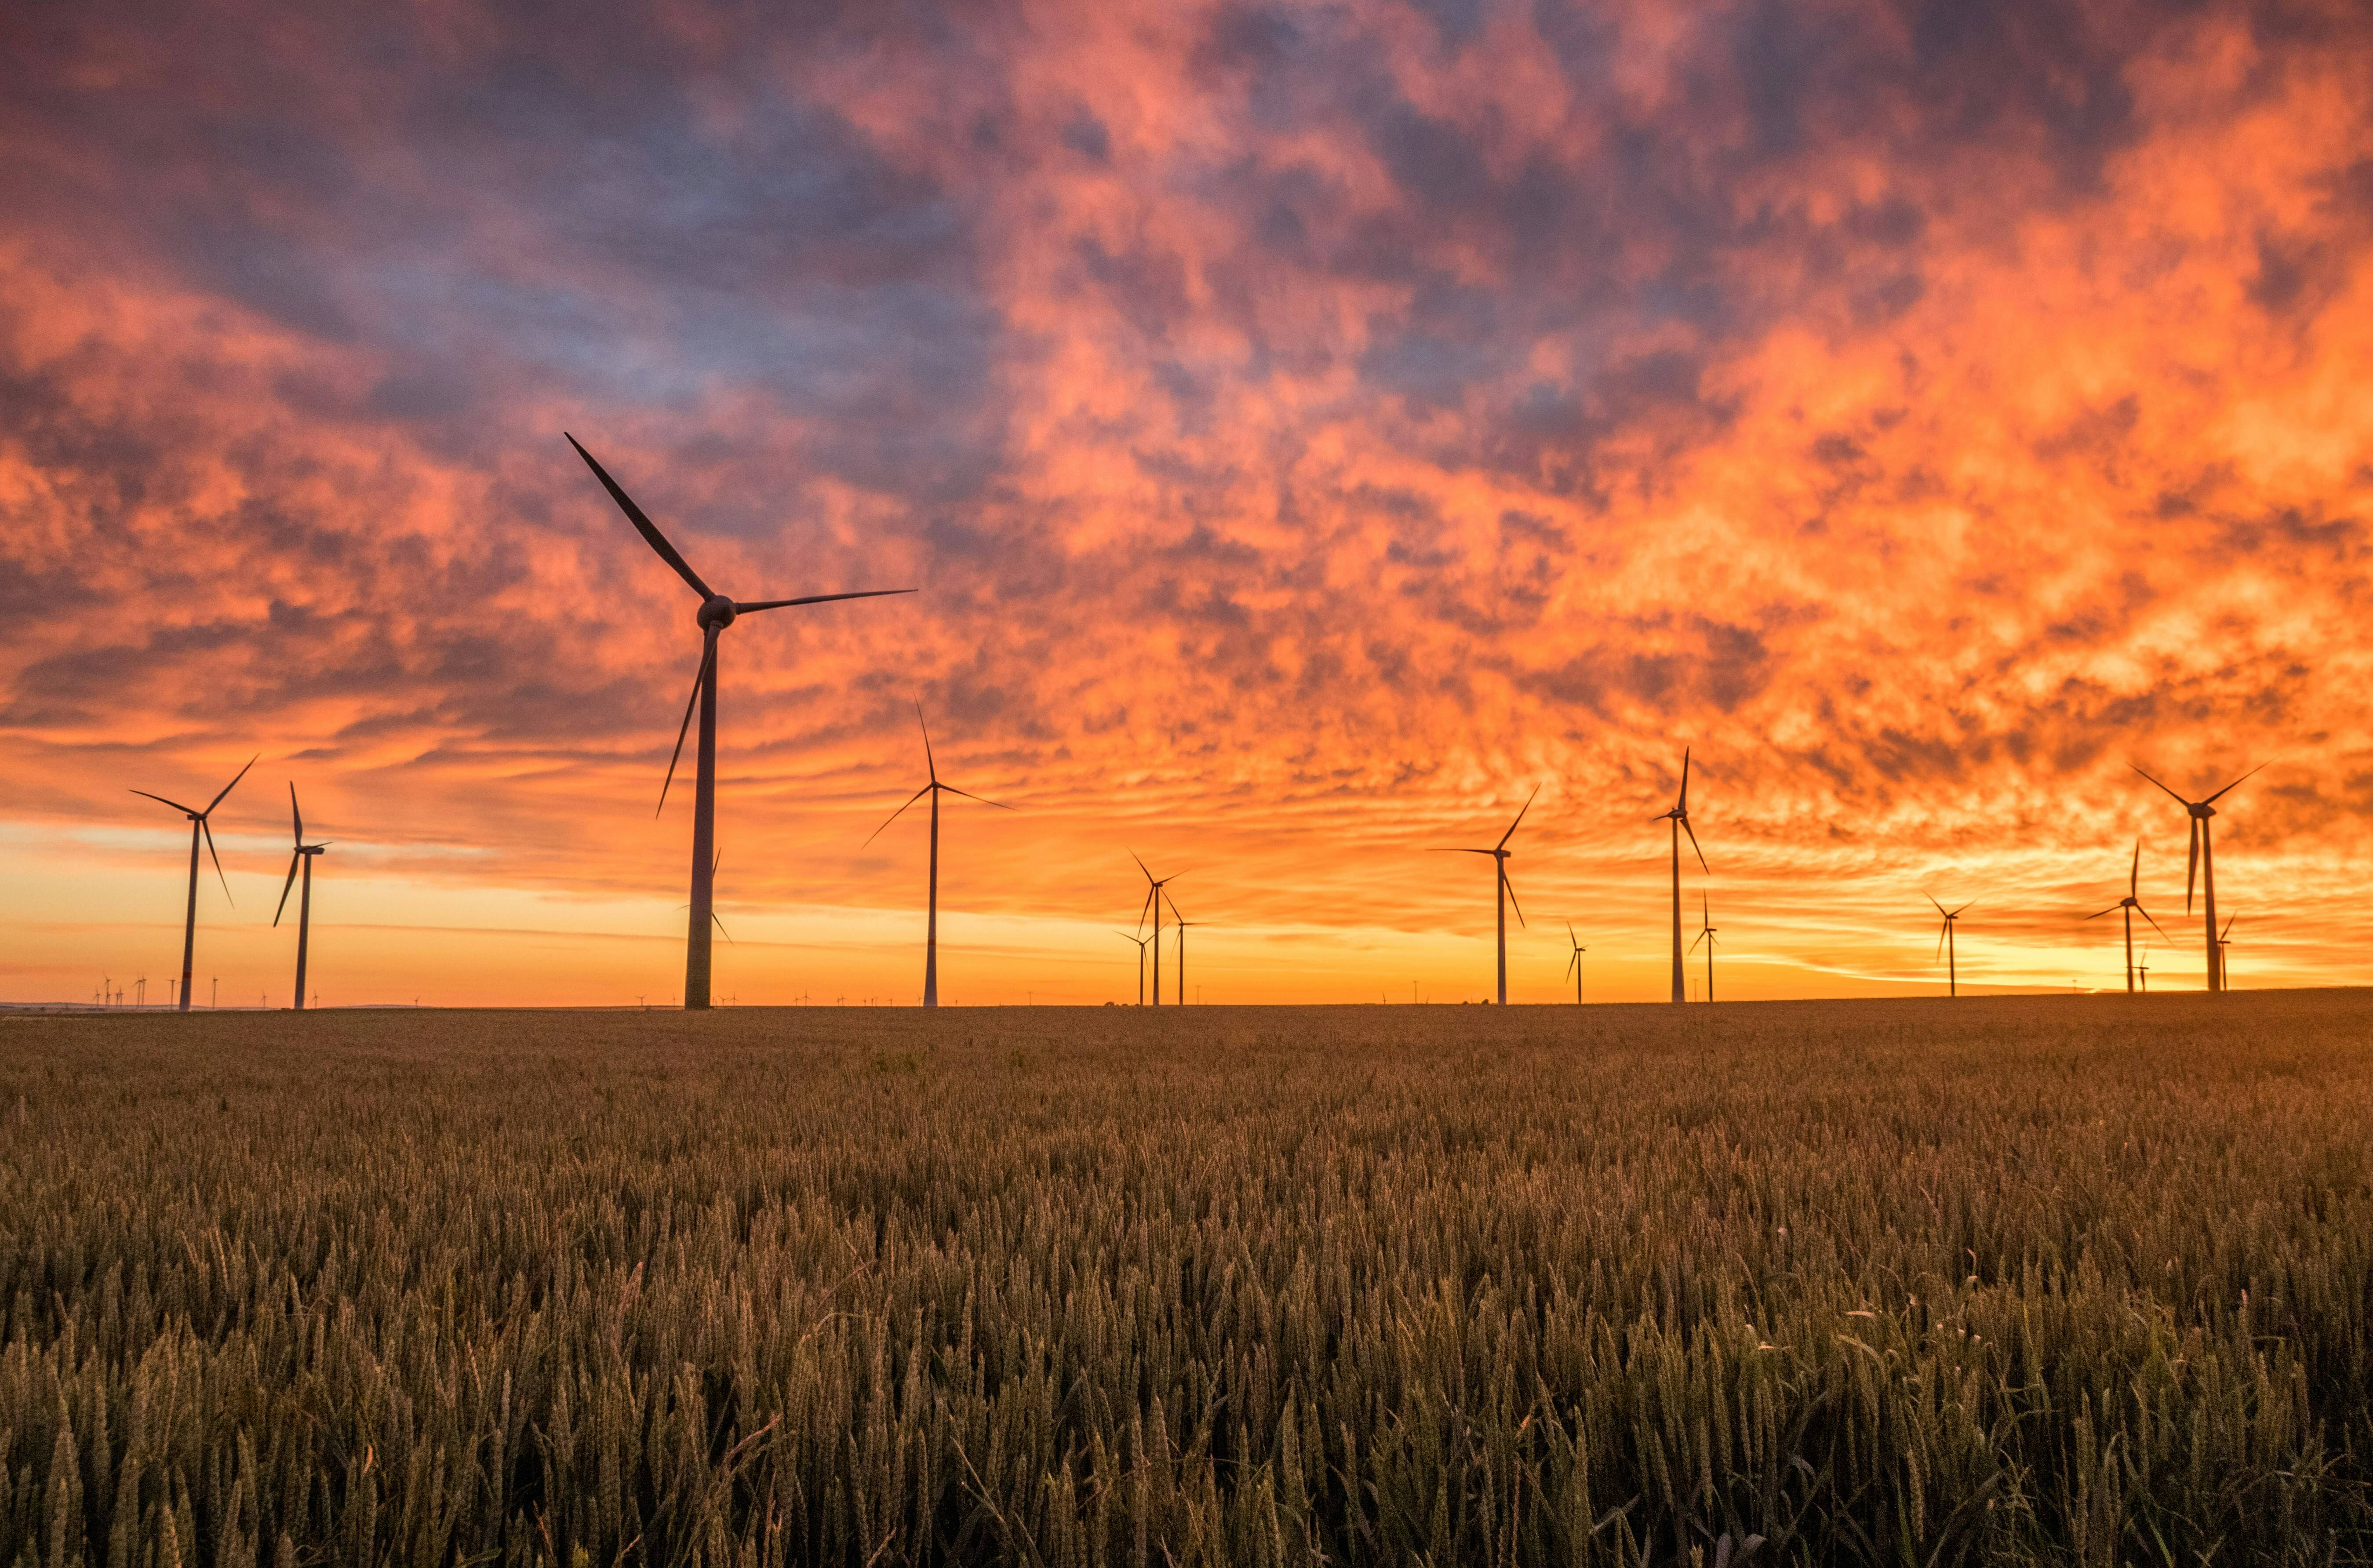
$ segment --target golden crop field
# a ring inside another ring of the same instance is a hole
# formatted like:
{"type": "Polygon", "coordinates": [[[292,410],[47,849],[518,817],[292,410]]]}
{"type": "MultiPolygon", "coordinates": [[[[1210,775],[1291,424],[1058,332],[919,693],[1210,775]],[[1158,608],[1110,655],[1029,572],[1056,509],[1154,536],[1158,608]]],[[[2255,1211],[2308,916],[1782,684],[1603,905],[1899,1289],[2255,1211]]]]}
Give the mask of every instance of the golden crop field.
{"type": "Polygon", "coordinates": [[[2362,1561],[2373,1538],[2373,996],[2317,992],[1693,1007],[258,1013],[17,1019],[0,1024],[0,1562],[45,1564],[888,1563],[2246,1562],[2362,1561]]]}

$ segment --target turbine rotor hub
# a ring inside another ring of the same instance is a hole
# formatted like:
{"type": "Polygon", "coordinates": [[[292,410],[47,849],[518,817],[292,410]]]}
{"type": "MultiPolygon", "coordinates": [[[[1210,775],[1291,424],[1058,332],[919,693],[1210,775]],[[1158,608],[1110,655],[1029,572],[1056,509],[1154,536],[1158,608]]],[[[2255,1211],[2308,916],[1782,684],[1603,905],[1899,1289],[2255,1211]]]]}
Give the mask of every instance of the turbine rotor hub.
{"type": "Polygon", "coordinates": [[[2189,805],[2188,809],[2191,814],[2197,819],[2204,820],[2217,814],[2214,807],[2203,802],[2189,805]]]}
{"type": "Polygon", "coordinates": [[[731,624],[737,614],[733,602],[723,595],[714,595],[704,602],[696,615],[696,621],[704,631],[720,630],[731,624]]]}

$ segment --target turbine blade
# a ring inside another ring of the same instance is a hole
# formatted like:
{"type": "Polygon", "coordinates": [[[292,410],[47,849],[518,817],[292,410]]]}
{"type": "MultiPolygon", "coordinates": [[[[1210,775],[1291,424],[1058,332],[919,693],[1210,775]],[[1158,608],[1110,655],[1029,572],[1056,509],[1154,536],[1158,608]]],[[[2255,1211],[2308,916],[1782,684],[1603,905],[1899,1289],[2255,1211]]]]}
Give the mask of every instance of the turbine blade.
{"type": "Polygon", "coordinates": [[[1710,868],[1707,864],[1688,819],[1684,816],[1679,819],[1680,825],[1691,843],[1693,851],[1700,860],[1701,870],[1710,875],[1710,868]]]}
{"type": "Polygon", "coordinates": [[[1684,767],[1681,778],[1678,798],[1675,810],[1677,814],[1686,815],[1688,788],[1690,762],[1690,748],[1685,747],[1684,767]]]}
{"type": "Polygon", "coordinates": [[[1941,916],[1946,913],[1941,904],[1935,900],[1932,894],[1928,894],[1923,889],[1923,896],[1928,897],[1933,906],[1936,908],[1941,916]]]}
{"type": "Polygon", "coordinates": [[[734,943],[734,940],[731,936],[720,918],[712,907],[712,919],[716,924],[720,933],[724,934],[729,943],[734,943]]]}
{"type": "Polygon", "coordinates": [[[251,766],[260,755],[251,757],[250,763],[242,767],[230,782],[225,786],[205,810],[208,814],[226,797],[251,766]]]}
{"type": "Polygon", "coordinates": [[[1507,876],[1503,861],[1499,866],[1499,873],[1502,885],[1505,890],[1511,906],[1518,916],[1520,927],[1528,929],[1519,903],[1514,891],[1513,884],[1507,876]]]}
{"type": "Polygon", "coordinates": [[[1529,810],[1530,805],[1537,795],[1540,786],[1537,784],[1510,827],[1495,848],[1504,848],[1529,810]]]}
{"type": "Polygon", "coordinates": [[[2186,915],[2191,912],[2195,881],[2199,862],[2201,825],[2199,818],[2192,818],[2187,874],[2186,915]]]}
{"type": "Polygon", "coordinates": [[[707,641],[701,662],[696,672],[696,680],[675,746],[654,814],[656,818],[660,813],[684,746],[692,717],[715,656],[716,643],[712,637],[707,641]]]}
{"type": "Polygon", "coordinates": [[[1939,939],[1935,952],[1935,957],[1943,956],[1946,936],[1950,925],[1949,920],[1940,930],[1939,939]]]}
{"type": "Polygon", "coordinates": [[[2238,919],[2238,913],[2228,919],[2223,933],[2220,937],[2220,942],[2228,938],[2230,931],[2238,919]]]}
{"type": "MultiPolygon", "coordinates": [[[[2167,937],[2168,934],[2148,913],[2146,909],[2143,908],[2138,902],[2135,907],[2138,913],[2142,913],[2146,921],[2150,923],[2154,930],[2157,930],[2162,937],[2167,937]]],[[[2168,939],[2172,942],[2173,939],[2169,936],[2168,939]]]]}
{"type": "Polygon", "coordinates": [[[704,600],[717,597],[660,531],[592,456],[567,432],[563,433],[649,546],[686,581],[704,600]]]}
{"type": "Polygon", "coordinates": [[[293,839],[298,846],[302,847],[303,836],[301,814],[298,806],[297,797],[292,780],[289,784],[292,807],[293,839]]]}
{"type": "Polygon", "coordinates": [[[2217,799],[2264,767],[2267,764],[2260,764],[2235,780],[2207,798],[2204,804],[2212,803],[2217,799]]]}
{"type": "Polygon", "coordinates": [[[1973,900],[1950,911],[1950,916],[1955,919],[1969,907],[1972,906],[1973,900]]]}
{"type": "Polygon", "coordinates": [[[223,872],[211,834],[210,825],[202,815],[199,820],[202,835],[205,842],[209,857],[214,864],[226,895],[227,902],[235,903],[228,885],[227,877],[223,872]]]}
{"type": "Polygon", "coordinates": [[[870,845],[874,839],[902,814],[904,811],[929,793],[933,786],[927,784],[911,796],[874,830],[861,845],[860,848],[870,845]]]}
{"type": "Polygon", "coordinates": [[[189,807],[146,791],[133,790],[128,791],[166,804],[191,816],[198,816],[203,814],[189,807]]]}
{"type": "Polygon", "coordinates": [[[1692,954],[1696,951],[1698,947],[1707,940],[1708,932],[1701,930],[1696,940],[1692,942],[1687,951],[1692,954]]]}
{"type": "Polygon", "coordinates": [[[2135,765],[2130,764],[2130,767],[2151,782],[2188,809],[2192,803],[2167,785],[2135,765]]]}
{"type": "Polygon", "coordinates": [[[2133,862],[2130,872],[2130,884],[2129,896],[2138,896],[2138,876],[2140,842],[2138,837],[2134,848],[2133,862]]]}
{"type": "Polygon", "coordinates": [[[927,753],[927,770],[932,782],[937,783],[935,758],[929,740],[927,722],[918,701],[915,706],[927,753]]]}
{"type": "Polygon", "coordinates": [[[1569,964],[1566,969],[1562,974],[1571,975],[1578,965],[1580,954],[1578,949],[1570,958],[1569,964]]]}
{"type": "Polygon", "coordinates": [[[302,857],[300,852],[293,854],[282,896],[276,908],[273,925],[276,928],[286,906],[289,893],[295,883],[302,857]]]}
{"type": "Polygon", "coordinates": [[[2121,904],[2112,906],[2108,908],[2092,915],[2085,917],[2087,920],[2099,918],[2109,913],[2115,912],[2125,906],[2121,904]]]}
{"type": "Polygon", "coordinates": [[[953,786],[941,784],[936,787],[945,792],[956,794],[975,801],[979,803],[988,804],[999,809],[1018,810],[1015,806],[988,799],[953,786]]]}
{"type": "Polygon", "coordinates": [[[892,596],[918,592],[918,589],[906,588],[894,590],[860,591],[752,603],[735,603],[736,614],[752,614],[773,609],[881,596],[892,596]]]}
{"type": "Polygon", "coordinates": [[[1159,890],[1159,884],[1154,884],[1149,891],[1146,901],[1141,905],[1140,917],[1137,926],[1140,931],[1143,930],[1147,911],[1153,907],[1153,900],[1159,890]]]}
{"type": "Polygon", "coordinates": [[[1427,852],[1462,852],[1496,857],[1497,851],[1493,849],[1484,848],[1430,848],[1427,852]]]}
{"type": "Polygon", "coordinates": [[[1132,848],[1129,852],[1134,862],[1138,864],[1142,874],[1144,874],[1150,883],[1153,881],[1150,869],[1146,867],[1141,859],[1136,856],[1132,848]]]}

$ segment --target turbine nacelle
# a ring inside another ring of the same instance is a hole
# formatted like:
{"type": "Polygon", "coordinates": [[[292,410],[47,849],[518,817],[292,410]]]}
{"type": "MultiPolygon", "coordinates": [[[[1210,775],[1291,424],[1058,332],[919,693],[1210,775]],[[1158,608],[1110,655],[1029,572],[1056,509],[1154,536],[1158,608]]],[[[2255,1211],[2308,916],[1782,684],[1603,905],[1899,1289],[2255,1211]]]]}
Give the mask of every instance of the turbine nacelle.
{"type": "Polygon", "coordinates": [[[696,613],[696,623],[704,632],[721,631],[734,621],[738,614],[736,604],[731,599],[720,594],[713,594],[705,600],[696,613]]]}

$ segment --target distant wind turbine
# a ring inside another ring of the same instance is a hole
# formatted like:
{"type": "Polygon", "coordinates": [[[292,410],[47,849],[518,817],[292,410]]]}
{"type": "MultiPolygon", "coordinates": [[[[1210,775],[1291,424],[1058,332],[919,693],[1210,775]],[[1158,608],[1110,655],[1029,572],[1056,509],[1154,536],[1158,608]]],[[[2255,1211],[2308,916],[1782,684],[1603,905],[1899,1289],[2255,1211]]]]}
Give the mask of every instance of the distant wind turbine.
{"type": "Polygon", "coordinates": [[[1174,872],[1171,877],[1156,879],[1132,849],[1131,855],[1150,884],[1146,903],[1141,907],[1139,928],[1143,929],[1148,910],[1151,913],[1153,927],[1151,942],[1152,965],[1151,1001],[1157,1008],[1160,1004],[1160,938],[1162,927],[1162,907],[1168,883],[1184,872],[1174,872]]]}
{"type": "Polygon", "coordinates": [[[294,847],[288,875],[274,922],[275,928],[284,911],[291,885],[297,882],[301,865],[303,884],[300,897],[294,1009],[300,1012],[306,1008],[306,982],[310,925],[310,894],[312,859],[326,850],[328,842],[310,846],[305,843],[301,817],[292,781],[290,788],[294,847]]]}
{"type": "Polygon", "coordinates": [[[1689,951],[1694,952],[1701,942],[1706,946],[1706,1001],[1713,1001],[1713,963],[1717,929],[1711,926],[1705,895],[1701,894],[1701,930],[1696,940],[1692,942],[1689,951]]]}
{"type": "Polygon", "coordinates": [[[687,1010],[707,1010],[711,1000],[711,927],[713,916],[715,771],[719,647],[719,635],[740,615],[774,609],[916,591],[911,589],[854,591],[759,602],[738,602],[712,591],[628,496],[584,448],[563,433],[645,541],[704,600],[695,618],[704,636],[704,652],[659,802],[662,806],[697,705],[699,716],[684,1005],[687,1010]]]}
{"type": "Polygon", "coordinates": [[[1687,802],[1690,752],[1687,747],[1676,806],[1656,819],[1672,822],[1672,933],[1671,1002],[1683,1004],[1687,1000],[1682,938],[1678,850],[1680,836],[1686,832],[1703,870],[1710,872],[1689,824],[1687,802]]]}
{"type": "Polygon", "coordinates": [[[1939,942],[1939,955],[1946,956],[1948,964],[1948,996],[1958,997],[1957,952],[1954,938],[1958,918],[1970,905],[1967,904],[1947,912],[1931,895],[1927,895],[1943,918],[1939,942]]]}
{"type": "Polygon", "coordinates": [[[2195,875],[2204,888],[2208,990],[2224,990],[2215,906],[2210,820],[2216,815],[2212,803],[2267,765],[2261,764],[2200,802],[2189,801],[2134,764],[2133,769],[2185,807],[2191,818],[2191,847],[2187,874],[2186,913],[2191,913],[2195,875]]]}
{"type": "Polygon", "coordinates": [[[2108,908],[2087,917],[2088,920],[2113,912],[2123,911],[2126,974],[2126,988],[2129,994],[2135,992],[2134,955],[2132,919],[2135,913],[2141,913],[2153,928],[2165,936],[2164,930],[2139,903],[2138,891],[2139,839],[2137,839],[2130,870],[2130,886],[2128,895],[2108,908]]]}
{"type": "Polygon", "coordinates": [[[1588,950],[1580,943],[1570,922],[1568,922],[1569,937],[1572,952],[1568,970],[1575,981],[1577,1005],[1582,1004],[1583,999],[1580,957],[1588,950]]]}
{"type": "Polygon", "coordinates": [[[2147,991],[2147,976],[2149,972],[2149,966],[2147,963],[2149,945],[2146,939],[2136,972],[2141,983],[2141,990],[2145,995],[2147,991]]]}
{"type": "Polygon", "coordinates": [[[202,812],[144,790],[130,791],[182,812],[193,824],[183,955],[181,971],[180,1010],[188,1012],[190,982],[193,974],[195,903],[199,874],[198,852],[202,835],[207,854],[216,866],[228,900],[231,897],[211,836],[209,819],[211,812],[218,806],[257,759],[252,757],[202,812]]]}
{"type": "Polygon", "coordinates": [[[2228,916],[2223,932],[2216,940],[2217,956],[2217,970],[2221,989],[2231,989],[2229,973],[2227,967],[2226,950],[2231,945],[2230,931],[2239,915],[2228,916]]]}
{"type": "Polygon", "coordinates": [[[1504,1006],[1507,1001],[1507,967],[1505,936],[1505,922],[1510,906],[1514,905],[1521,928],[1525,923],[1520,906],[1515,901],[1505,863],[1514,852],[1505,848],[1539,791],[1537,784],[1510,826],[1494,847],[1488,848],[1459,848],[1438,849],[1430,852],[1467,852],[1491,857],[1495,863],[1497,984],[1497,1002],[1504,1006]]]}
{"type": "Polygon", "coordinates": [[[1154,939],[1126,932],[1116,932],[1124,939],[1136,944],[1139,957],[1137,1005],[1143,1006],[1146,1000],[1146,948],[1154,939]]]}
{"type": "Polygon", "coordinates": [[[918,703],[917,711],[926,748],[929,781],[887,818],[865,842],[869,844],[912,804],[928,794],[930,798],[930,824],[928,895],[926,970],[922,1003],[926,1009],[938,1007],[936,930],[939,857],[940,794],[951,793],[1001,809],[1016,809],[939,781],[927,726],[918,703]]]}
{"type": "Polygon", "coordinates": [[[1206,923],[1186,921],[1177,909],[1174,900],[1169,900],[1174,921],[1177,952],[1177,976],[1175,985],[1177,1005],[1186,1006],[1186,940],[1184,934],[1186,929],[1206,923]]]}

